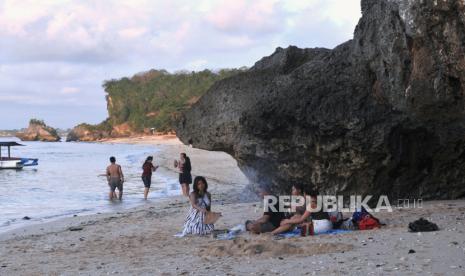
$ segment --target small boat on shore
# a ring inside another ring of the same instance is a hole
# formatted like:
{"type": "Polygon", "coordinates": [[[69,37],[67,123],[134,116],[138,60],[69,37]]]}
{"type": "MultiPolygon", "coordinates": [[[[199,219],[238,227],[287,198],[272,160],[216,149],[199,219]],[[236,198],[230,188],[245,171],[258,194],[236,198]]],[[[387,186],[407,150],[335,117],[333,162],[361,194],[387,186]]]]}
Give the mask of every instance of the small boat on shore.
{"type": "Polygon", "coordinates": [[[11,157],[11,147],[18,146],[25,146],[16,142],[0,142],[0,169],[22,169],[23,167],[30,166],[37,166],[38,164],[38,159],[36,158],[25,158],[11,157]],[[2,147],[7,147],[8,149],[8,153],[7,157],[3,157],[2,154],[2,147]]]}

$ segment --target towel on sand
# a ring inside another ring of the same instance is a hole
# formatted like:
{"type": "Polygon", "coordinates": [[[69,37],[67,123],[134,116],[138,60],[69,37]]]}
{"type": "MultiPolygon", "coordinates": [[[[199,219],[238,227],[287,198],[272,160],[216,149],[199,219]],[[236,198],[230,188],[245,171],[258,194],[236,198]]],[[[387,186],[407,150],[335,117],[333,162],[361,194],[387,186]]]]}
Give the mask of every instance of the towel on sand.
{"type": "MultiPolygon", "coordinates": [[[[279,236],[287,238],[294,237],[300,237],[300,228],[297,228],[291,231],[280,234],[279,235],[279,236]]],[[[334,229],[330,230],[329,230],[323,233],[315,234],[317,235],[332,234],[330,235],[337,234],[341,234],[345,233],[352,232],[352,230],[334,229]]]]}
{"type": "Polygon", "coordinates": [[[228,230],[228,231],[229,232],[216,235],[216,239],[221,240],[231,240],[235,238],[242,233],[246,231],[245,224],[240,224],[238,225],[237,225],[228,230]]]}

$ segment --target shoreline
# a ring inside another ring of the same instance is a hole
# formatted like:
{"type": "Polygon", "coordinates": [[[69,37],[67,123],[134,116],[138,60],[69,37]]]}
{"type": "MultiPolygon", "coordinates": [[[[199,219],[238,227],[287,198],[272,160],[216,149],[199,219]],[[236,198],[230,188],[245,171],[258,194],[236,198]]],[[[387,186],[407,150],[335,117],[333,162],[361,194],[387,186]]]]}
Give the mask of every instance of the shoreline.
{"type": "MultiPolygon", "coordinates": [[[[193,149],[183,145],[174,135],[164,135],[162,136],[141,136],[111,139],[104,141],[94,142],[98,144],[122,144],[133,145],[156,146],[152,153],[155,157],[155,163],[160,166],[159,170],[154,174],[159,174],[173,180],[172,182],[177,182],[178,173],[172,164],[172,160],[179,156],[179,152],[188,152],[195,163],[193,171],[193,175],[204,175],[209,181],[224,182],[220,187],[238,184],[242,186],[247,184],[245,177],[242,177],[242,183],[228,181],[228,179],[235,179],[240,172],[235,166],[235,162],[229,155],[219,152],[209,152],[197,149],[193,149]],[[217,177],[214,173],[210,173],[210,166],[207,165],[212,159],[218,166],[213,170],[224,175],[217,177]]],[[[142,200],[136,203],[132,197],[127,207],[119,206],[112,207],[110,203],[103,211],[95,210],[81,212],[57,214],[52,217],[45,218],[35,217],[33,215],[31,220],[23,220],[22,216],[17,218],[15,223],[11,225],[5,225],[4,229],[1,229],[0,234],[17,231],[22,231],[23,228],[32,227],[64,219],[71,218],[75,215],[82,216],[91,216],[97,213],[111,213],[113,208],[119,211],[133,209],[146,204],[142,200]]],[[[157,201],[177,197],[177,190],[180,195],[180,188],[167,184],[166,189],[170,193],[164,194],[152,189],[152,201],[157,201]]],[[[24,215],[30,217],[29,213],[24,215]]],[[[132,179],[137,182],[139,179],[132,179]]]]}
{"type": "MultiPolygon", "coordinates": [[[[106,202],[107,196],[107,191],[95,195],[103,202],[99,206],[87,205],[82,205],[69,208],[63,207],[63,210],[38,213],[27,211],[18,211],[18,216],[7,216],[3,218],[0,229],[0,233],[5,233],[18,230],[33,225],[40,225],[70,217],[76,215],[80,216],[85,215],[93,215],[97,213],[107,213],[115,210],[119,211],[125,209],[130,209],[144,204],[142,200],[139,201],[134,191],[137,187],[133,184],[137,184],[141,181],[138,176],[138,170],[135,175],[130,169],[129,174],[130,177],[128,189],[126,193],[124,204],[112,204],[106,202]]],[[[158,185],[153,185],[151,195],[153,199],[157,200],[160,198],[167,198],[171,197],[179,192],[176,186],[169,182],[173,182],[177,177],[177,173],[169,167],[158,170],[158,180],[156,176],[154,180],[158,185]]],[[[150,148],[149,143],[145,143],[140,145],[153,154],[156,150],[150,148]]],[[[169,136],[165,136],[161,138],[164,141],[171,139],[168,144],[173,144],[173,138],[169,136]]],[[[88,172],[81,172],[80,176],[89,176],[88,172]]],[[[98,185],[98,177],[91,181],[98,185]]],[[[19,139],[15,137],[9,137],[13,139],[19,139]]],[[[37,142],[41,144],[47,142],[37,142]]],[[[68,146],[63,144],[64,147],[68,146]]],[[[6,214],[8,215],[8,210],[6,214]]]]}
{"type": "MultiPolygon", "coordinates": [[[[153,198],[148,200],[140,205],[131,207],[113,212],[109,211],[105,212],[100,212],[92,214],[83,214],[85,215],[74,214],[70,217],[61,217],[54,220],[39,222],[34,222],[33,224],[21,226],[17,228],[0,233],[0,242],[11,239],[16,239],[19,237],[35,236],[48,234],[59,231],[64,231],[70,227],[76,227],[80,225],[88,225],[89,221],[104,220],[110,217],[130,214],[142,211],[147,208],[150,209],[159,204],[164,205],[168,201],[174,200],[175,203],[182,199],[182,196],[169,196],[167,197],[153,198]]],[[[117,202],[117,204],[124,204],[124,198],[121,203],[117,202]]]]}

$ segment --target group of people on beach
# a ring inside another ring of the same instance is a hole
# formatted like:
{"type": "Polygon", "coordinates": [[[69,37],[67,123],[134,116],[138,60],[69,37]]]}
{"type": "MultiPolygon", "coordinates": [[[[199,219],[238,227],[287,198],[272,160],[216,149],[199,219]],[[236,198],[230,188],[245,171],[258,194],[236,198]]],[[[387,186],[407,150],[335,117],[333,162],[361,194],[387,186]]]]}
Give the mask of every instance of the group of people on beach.
{"type": "MultiPolygon", "coordinates": [[[[316,234],[325,232],[333,228],[333,222],[330,218],[330,214],[321,210],[316,212],[312,211],[316,209],[317,192],[309,187],[302,184],[294,184],[291,191],[291,195],[297,197],[302,197],[310,201],[290,209],[295,211],[290,213],[277,211],[276,213],[270,210],[279,210],[278,202],[271,204],[259,219],[252,221],[246,221],[246,229],[251,232],[257,234],[271,232],[271,234],[275,235],[294,230],[297,226],[304,227],[312,234],[316,234]]],[[[266,196],[271,196],[269,188],[265,186],[258,187],[257,193],[263,198],[266,196]]]]}
{"type": "MultiPolygon", "coordinates": [[[[301,184],[294,184],[291,191],[291,195],[305,198],[310,200],[302,205],[296,207],[292,213],[271,210],[278,210],[278,204],[277,202],[270,206],[265,211],[261,217],[255,220],[247,220],[245,223],[245,229],[255,234],[268,233],[275,235],[293,230],[297,227],[304,227],[313,234],[327,231],[333,228],[333,222],[330,218],[330,214],[323,211],[314,212],[310,210],[315,210],[317,193],[308,187],[301,184]]],[[[192,168],[190,159],[185,153],[181,153],[179,160],[175,160],[173,166],[179,171],[179,182],[184,196],[188,197],[191,205],[184,224],[182,235],[203,235],[211,233],[214,229],[214,222],[221,215],[211,212],[211,195],[208,191],[208,183],[204,176],[196,176],[193,182],[193,191],[190,193],[190,184],[192,184],[192,177],[191,172],[192,168]],[[211,219],[212,214],[216,215],[216,219],[211,219]]],[[[109,196],[110,200],[118,198],[122,200],[124,176],[120,165],[116,164],[115,156],[110,158],[111,163],[107,168],[106,174],[110,191],[109,196]],[[116,195],[116,189],[118,189],[118,195],[116,195]]],[[[153,156],[148,156],[142,166],[142,181],[144,185],[144,199],[147,199],[151,183],[152,174],[160,167],[153,164],[153,156]]],[[[261,186],[255,191],[263,198],[271,195],[269,188],[265,186],[261,186]]]]}
{"type": "MultiPolygon", "coordinates": [[[[109,195],[109,200],[117,199],[122,200],[123,192],[124,175],[121,167],[122,166],[116,163],[116,158],[112,156],[110,159],[110,164],[106,170],[106,176],[108,184],[110,190],[109,195]],[[116,194],[116,190],[118,190],[118,195],[116,194]]],[[[192,182],[190,158],[184,153],[180,153],[180,159],[174,161],[174,168],[179,169],[179,182],[182,188],[182,192],[184,196],[189,196],[189,186],[192,182]]],[[[153,156],[148,156],[142,166],[142,173],[141,178],[144,185],[144,199],[147,200],[150,188],[151,186],[152,174],[160,167],[153,164],[153,156]]]]}
{"type": "MultiPolygon", "coordinates": [[[[173,166],[179,171],[179,182],[184,196],[189,197],[191,207],[185,221],[183,234],[193,234],[202,235],[210,233],[214,228],[213,223],[205,223],[205,219],[211,207],[211,195],[208,191],[208,184],[206,179],[201,176],[197,176],[194,180],[193,189],[190,193],[190,184],[192,184],[192,177],[191,172],[192,168],[190,159],[185,153],[181,153],[179,160],[175,160],[173,166]]],[[[110,164],[107,168],[106,175],[110,191],[109,196],[109,200],[118,199],[122,201],[124,177],[121,165],[116,163],[116,158],[112,156],[110,159],[110,164]],[[118,189],[118,194],[115,193],[118,189]]],[[[144,199],[147,199],[151,184],[152,173],[160,167],[153,164],[153,156],[148,156],[142,166],[142,181],[144,185],[144,199]]]]}

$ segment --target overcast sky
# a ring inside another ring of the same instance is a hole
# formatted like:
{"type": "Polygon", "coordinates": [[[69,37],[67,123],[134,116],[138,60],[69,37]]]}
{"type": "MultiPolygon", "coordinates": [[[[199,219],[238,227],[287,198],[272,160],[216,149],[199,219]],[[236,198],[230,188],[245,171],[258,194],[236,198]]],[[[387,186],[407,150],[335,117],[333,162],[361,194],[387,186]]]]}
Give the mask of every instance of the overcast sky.
{"type": "Polygon", "coordinates": [[[352,37],[354,28],[360,16],[360,0],[194,0],[122,0],[118,1],[94,0],[59,1],[45,0],[0,0],[0,129],[24,128],[31,117],[43,119],[53,127],[68,128],[82,122],[97,123],[105,119],[107,115],[103,90],[101,86],[104,80],[129,76],[152,68],[173,71],[185,69],[192,70],[227,68],[250,66],[262,57],[271,54],[277,46],[320,47],[332,48],[352,37]]]}

